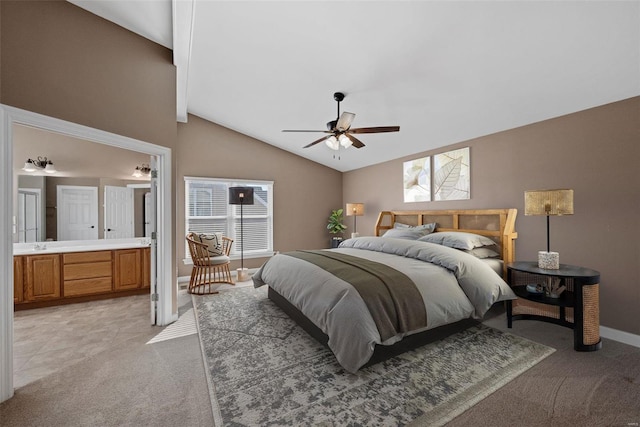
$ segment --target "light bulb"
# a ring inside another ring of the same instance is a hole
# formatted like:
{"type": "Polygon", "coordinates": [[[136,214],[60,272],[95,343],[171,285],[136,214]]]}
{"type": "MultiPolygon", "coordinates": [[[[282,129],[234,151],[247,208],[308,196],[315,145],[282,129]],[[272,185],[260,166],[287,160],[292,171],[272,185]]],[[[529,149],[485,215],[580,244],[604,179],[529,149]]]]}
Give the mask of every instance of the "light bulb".
{"type": "Polygon", "coordinates": [[[337,150],[339,149],[339,145],[338,141],[336,137],[332,135],[332,136],[325,140],[326,145],[331,149],[333,150],[337,150]]]}
{"type": "Polygon", "coordinates": [[[57,171],[51,161],[48,161],[44,169],[44,172],[51,174],[56,173],[57,171]]]}
{"type": "Polygon", "coordinates": [[[344,134],[341,134],[338,139],[341,146],[345,148],[347,148],[351,146],[352,145],[352,141],[344,134]]]}
{"type": "Polygon", "coordinates": [[[27,172],[32,172],[36,171],[35,165],[31,159],[28,159],[25,163],[23,168],[22,169],[27,172]]]}

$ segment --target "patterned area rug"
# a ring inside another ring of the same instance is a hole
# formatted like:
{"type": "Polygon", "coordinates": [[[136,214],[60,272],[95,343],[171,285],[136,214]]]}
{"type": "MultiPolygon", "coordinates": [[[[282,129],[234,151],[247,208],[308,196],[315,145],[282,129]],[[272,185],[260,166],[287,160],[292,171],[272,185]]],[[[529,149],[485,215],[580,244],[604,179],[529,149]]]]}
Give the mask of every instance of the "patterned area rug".
{"type": "Polygon", "coordinates": [[[215,425],[321,425],[326,426],[343,425],[391,426],[412,424],[419,425],[443,425],[556,350],[482,325],[475,326],[444,339],[360,370],[356,375],[342,370],[331,352],[310,336],[267,298],[267,288],[257,289],[247,288],[214,295],[193,297],[197,323],[210,390],[215,425]]]}

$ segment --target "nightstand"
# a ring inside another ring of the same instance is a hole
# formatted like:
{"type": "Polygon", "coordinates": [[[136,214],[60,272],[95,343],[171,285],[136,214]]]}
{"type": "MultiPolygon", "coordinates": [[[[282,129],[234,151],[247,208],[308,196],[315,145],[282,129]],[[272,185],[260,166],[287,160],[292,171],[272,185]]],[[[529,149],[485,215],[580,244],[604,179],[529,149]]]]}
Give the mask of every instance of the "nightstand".
{"type": "Polygon", "coordinates": [[[507,301],[507,316],[508,328],[512,327],[513,320],[538,320],[553,323],[573,329],[574,333],[574,349],[578,351],[594,351],[600,349],[602,345],[599,333],[599,290],[600,272],[583,267],[561,264],[559,269],[540,269],[537,262],[515,262],[507,265],[507,281],[519,299],[507,301]],[[541,284],[550,278],[558,278],[567,289],[557,298],[551,298],[544,295],[527,292],[526,285],[531,284],[541,284]]]}

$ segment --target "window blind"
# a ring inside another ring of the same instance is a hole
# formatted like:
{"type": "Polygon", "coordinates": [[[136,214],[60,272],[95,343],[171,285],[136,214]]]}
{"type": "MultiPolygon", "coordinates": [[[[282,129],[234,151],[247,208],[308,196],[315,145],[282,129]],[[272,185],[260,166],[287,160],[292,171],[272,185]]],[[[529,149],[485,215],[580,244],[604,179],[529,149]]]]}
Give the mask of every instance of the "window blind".
{"type": "MultiPolygon", "coordinates": [[[[218,232],[234,240],[231,256],[239,256],[242,244],[245,256],[270,256],[273,252],[273,182],[241,180],[228,180],[213,178],[197,178],[185,177],[186,210],[185,221],[185,234],[191,232],[202,234],[209,234],[218,232]],[[240,205],[229,205],[229,188],[235,186],[246,186],[254,188],[254,205],[243,205],[242,209],[243,223],[243,238],[241,243],[240,234],[241,229],[240,224],[241,210],[240,205]]],[[[188,249],[184,252],[188,259],[189,255],[188,249]]]]}

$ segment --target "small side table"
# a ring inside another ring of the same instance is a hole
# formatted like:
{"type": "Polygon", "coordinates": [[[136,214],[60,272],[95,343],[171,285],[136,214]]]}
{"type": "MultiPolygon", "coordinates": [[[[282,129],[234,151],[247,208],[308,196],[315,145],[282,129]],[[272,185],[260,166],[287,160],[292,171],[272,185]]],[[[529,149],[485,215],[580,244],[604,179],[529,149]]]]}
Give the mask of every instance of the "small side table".
{"type": "Polygon", "coordinates": [[[527,262],[513,262],[507,265],[507,281],[519,299],[507,301],[507,325],[511,329],[513,320],[539,320],[556,324],[574,329],[574,350],[579,351],[595,351],[601,348],[602,344],[599,333],[599,290],[600,272],[583,267],[561,264],[559,269],[555,270],[539,268],[537,262],[527,262]],[[530,293],[526,289],[526,284],[541,284],[551,277],[559,278],[566,288],[559,298],[551,298],[544,295],[530,293]]]}

